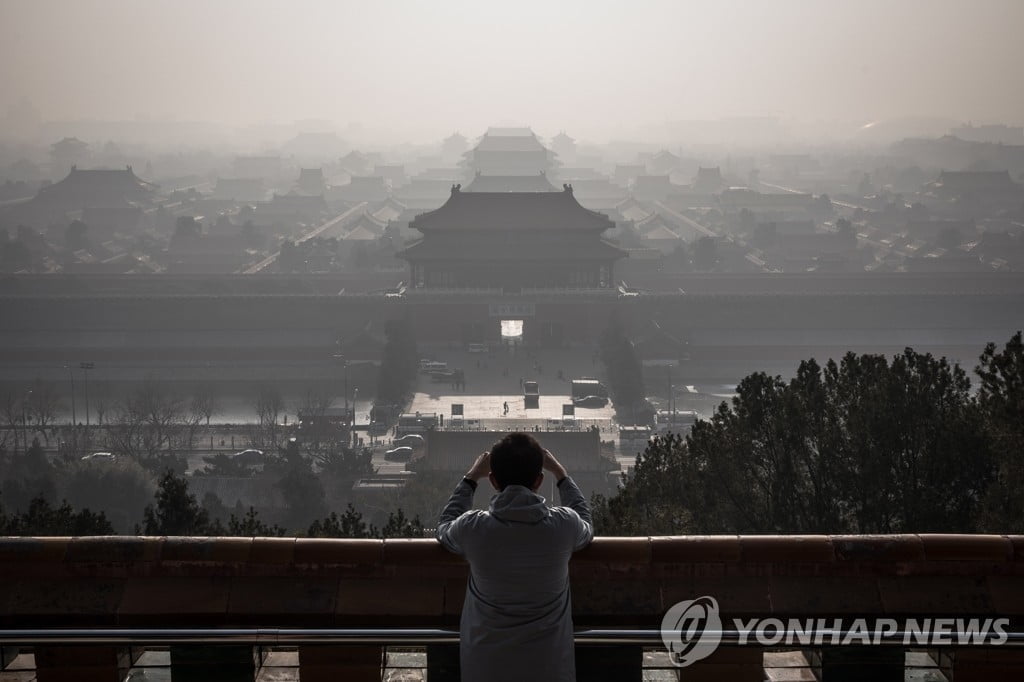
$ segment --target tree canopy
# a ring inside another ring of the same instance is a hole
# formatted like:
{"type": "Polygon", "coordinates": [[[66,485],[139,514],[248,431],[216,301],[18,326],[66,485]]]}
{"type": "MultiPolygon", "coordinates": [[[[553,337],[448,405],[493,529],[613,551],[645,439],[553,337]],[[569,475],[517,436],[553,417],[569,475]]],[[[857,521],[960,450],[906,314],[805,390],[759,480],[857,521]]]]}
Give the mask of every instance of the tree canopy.
{"type": "Polygon", "coordinates": [[[839,362],[829,361],[823,368],[813,360],[803,361],[790,381],[756,372],[742,380],[731,403],[722,403],[711,419],[698,421],[685,439],[674,435],[653,439],[615,497],[595,499],[598,532],[609,534],[748,533],[859,533],[1020,531],[1024,517],[1024,481],[1021,444],[1024,419],[1024,357],[1019,332],[1001,353],[990,344],[977,371],[983,385],[976,397],[967,374],[958,366],[909,349],[889,360],[885,356],[848,354],[839,362]]]}

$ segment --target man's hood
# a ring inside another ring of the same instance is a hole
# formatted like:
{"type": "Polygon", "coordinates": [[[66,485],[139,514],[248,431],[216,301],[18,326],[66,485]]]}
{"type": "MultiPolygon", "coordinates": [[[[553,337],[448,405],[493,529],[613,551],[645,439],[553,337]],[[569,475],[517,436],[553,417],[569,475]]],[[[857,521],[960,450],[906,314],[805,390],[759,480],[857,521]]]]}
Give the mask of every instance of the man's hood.
{"type": "Polygon", "coordinates": [[[510,485],[491,499],[490,508],[491,514],[500,520],[528,523],[535,523],[542,520],[551,514],[545,502],[545,498],[520,485],[510,485]]]}

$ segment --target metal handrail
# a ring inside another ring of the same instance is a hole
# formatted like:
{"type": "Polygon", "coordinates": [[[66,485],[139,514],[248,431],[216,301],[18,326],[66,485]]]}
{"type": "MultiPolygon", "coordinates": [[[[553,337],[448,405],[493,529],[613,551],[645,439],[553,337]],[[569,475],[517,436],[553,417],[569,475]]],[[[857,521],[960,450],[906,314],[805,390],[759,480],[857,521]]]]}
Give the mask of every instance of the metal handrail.
{"type": "MultiPolygon", "coordinates": [[[[209,644],[249,644],[267,646],[283,646],[304,644],[401,645],[452,644],[460,642],[457,630],[430,628],[95,628],[55,629],[0,629],[0,644],[7,646],[56,645],[160,645],[204,643],[209,644]]],[[[841,643],[851,631],[825,628],[809,634],[815,637],[813,646],[895,646],[933,648],[946,648],[980,646],[1024,647],[1024,631],[1006,631],[1006,642],[996,645],[990,639],[978,644],[958,643],[955,636],[947,643],[907,644],[915,633],[904,631],[886,631],[878,633],[878,644],[841,643]]],[[[574,633],[576,643],[585,645],[664,646],[661,631],[650,629],[581,629],[574,633]]],[[[721,646],[749,646],[765,648],[808,645],[783,643],[767,647],[736,629],[716,631],[704,631],[704,635],[719,636],[721,646]]],[[[787,635],[796,635],[795,630],[782,630],[787,635]]],[[[870,638],[874,641],[876,632],[869,631],[870,638]]]]}

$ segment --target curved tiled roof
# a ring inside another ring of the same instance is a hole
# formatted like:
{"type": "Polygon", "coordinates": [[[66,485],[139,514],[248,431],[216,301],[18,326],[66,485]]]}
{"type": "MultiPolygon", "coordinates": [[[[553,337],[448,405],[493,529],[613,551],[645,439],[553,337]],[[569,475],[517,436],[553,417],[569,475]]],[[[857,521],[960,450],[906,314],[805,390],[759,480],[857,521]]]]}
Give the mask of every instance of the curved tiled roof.
{"type": "Polygon", "coordinates": [[[436,210],[418,215],[409,226],[424,232],[434,230],[442,231],[465,230],[512,231],[532,230],[587,231],[601,232],[614,226],[611,220],[604,214],[584,208],[577,202],[568,186],[561,192],[463,192],[456,186],[445,204],[436,210]]]}

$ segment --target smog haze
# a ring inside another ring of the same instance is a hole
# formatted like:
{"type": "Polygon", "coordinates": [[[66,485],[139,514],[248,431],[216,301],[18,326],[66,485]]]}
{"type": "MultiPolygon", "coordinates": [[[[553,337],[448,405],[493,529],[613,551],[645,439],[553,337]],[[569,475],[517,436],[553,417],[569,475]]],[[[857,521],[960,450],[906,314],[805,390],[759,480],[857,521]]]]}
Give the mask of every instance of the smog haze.
{"type": "Polygon", "coordinates": [[[938,0],[813,2],[802,0],[771,2],[442,2],[196,2],[93,0],[70,2],[8,0],[0,4],[0,113],[29,101],[43,120],[135,120],[205,121],[234,126],[313,119],[343,126],[355,123],[390,137],[426,142],[457,130],[478,131],[490,125],[529,125],[548,134],[571,127],[577,136],[598,141],[644,133],[672,121],[744,117],[772,117],[840,132],[876,121],[905,117],[938,117],[958,121],[1024,123],[1024,92],[1017,85],[1014,67],[1023,63],[1024,4],[1015,0],[948,1],[938,0]]]}

